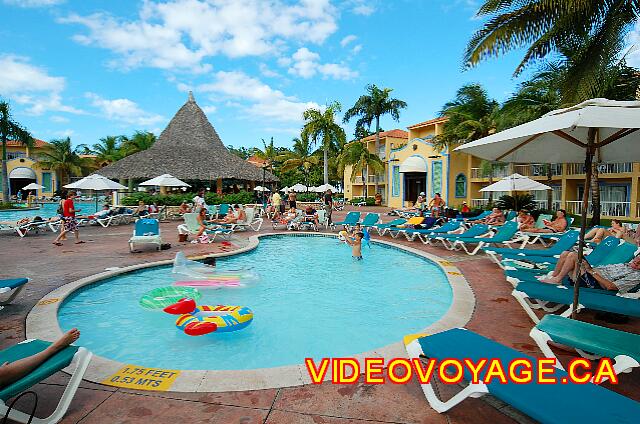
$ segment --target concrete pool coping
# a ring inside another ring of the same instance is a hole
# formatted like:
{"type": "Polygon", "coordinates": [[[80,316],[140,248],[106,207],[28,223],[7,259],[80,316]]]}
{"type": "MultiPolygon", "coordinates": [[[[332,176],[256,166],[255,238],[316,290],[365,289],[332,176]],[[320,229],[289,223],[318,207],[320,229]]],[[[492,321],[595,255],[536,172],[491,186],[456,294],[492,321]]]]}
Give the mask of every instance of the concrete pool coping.
{"type": "MultiPolygon", "coordinates": [[[[312,383],[304,364],[248,370],[181,370],[170,386],[163,390],[175,392],[217,392],[240,391],[298,386],[312,383]]],[[[112,269],[77,280],[55,289],[38,302],[29,313],[26,320],[26,331],[27,339],[57,340],[62,334],[57,317],[59,307],[71,293],[84,286],[122,274],[147,268],[172,264],[171,259],[112,269]]],[[[452,304],[441,319],[419,332],[432,334],[456,327],[464,327],[471,318],[475,308],[475,295],[461,272],[451,263],[435,255],[385,240],[376,239],[371,242],[393,247],[430,260],[441,268],[452,289],[452,304]]],[[[94,355],[92,360],[84,376],[85,380],[102,384],[129,364],[94,355]]],[[[241,254],[255,249],[259,244],[259,239],[263,237],[283,236],[296,237],[336,237],[335,233],[299,233],[277,232],[250,236],[247,245],[233,251],[199,256],[190,258],[219,257],[241,254]]],[[[350,355],[360,361],[369,357],[384,358],[385,362],[398,357],[406,357],[403,343],[400,341],[366,352],[350,355]]],[[[325,381],[332,379],[330,369],[325,376],[325,381]]]]}

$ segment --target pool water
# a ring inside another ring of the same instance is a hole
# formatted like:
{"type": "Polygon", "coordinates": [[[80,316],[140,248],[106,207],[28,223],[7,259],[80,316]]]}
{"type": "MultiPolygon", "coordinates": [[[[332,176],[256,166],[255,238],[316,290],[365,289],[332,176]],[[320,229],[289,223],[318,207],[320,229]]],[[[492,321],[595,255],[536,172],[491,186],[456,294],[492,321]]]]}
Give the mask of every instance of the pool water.
{"type": "MultiPolygon", "coordinates": [[[[14,211],[0,211],[0,221],[14,222],[26,217],[31,218],[38,216],[45,218],[49,218],[57,215],[58,203],[46,203],[36,210],[14,211]]],[[[88,215],[96,212],[95,202],[75,202],[76,208],[80,209],[79,215],[88,215]]],[[[100,210],[102,207],[100,204],[99,206],[100,210]]]]}
{"type": "Polygon", "coordinates": [[[254,313],[254,321],[246,328],[236,332],[193,337],[184,334],[174,326],[176,317],[162,312],[144,310],[138,304],[140,297],[153,288],[171,285],[175,280],[170,267],[158,267],[129,273],[82,288],[70,295],[59,309],[59,322],[64,331],[77,327],[82,333],[80,344],[102,357],[140,366],[180,369],[240,370],[302,364],[306,357],[346,356],[372,350],[401,340],[404,335],[422,330],[442,317],[452,303],[452,291],[444,272],[433,262],[411,253],[380,244],[363,247],[364,261],[353,261],[349,247],[330,237],[271,236],[261,238],[259,246],[250,252],[218,260],[218,269],[253,266],[260,278],[256,284],[243,288],[203,289],[199,304],[220,304],[248,306],[254,313]]]}

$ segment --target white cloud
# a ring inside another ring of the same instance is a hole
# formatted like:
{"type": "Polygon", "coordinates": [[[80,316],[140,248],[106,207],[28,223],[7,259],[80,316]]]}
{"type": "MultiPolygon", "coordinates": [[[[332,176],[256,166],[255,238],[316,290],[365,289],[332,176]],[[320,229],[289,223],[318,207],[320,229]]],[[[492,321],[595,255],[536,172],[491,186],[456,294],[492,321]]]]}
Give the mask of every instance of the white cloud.
{"type": "Polygon", "coordinates": [[[362,49],[362,45],[360,44],[353,46],[352,51],[353,54],[355,54],[359,53],[362,49]]]}
{"type": "Polygon", "coordinates": [[[309,108],[319,108],[318,104],[314,102],[303,102],[292,96],[286,96],[283,92],[274,89],[257,79],[249,76],[242,72],[236,71],[227,72],[219,71],[214,76],[214,80],[210,83],[204,84],[197,87],[197,92],[204,92],[213,94],[219,99],[226,100],[226,105],[230,107],[238,107],[244,110],[249,116],[256,115],[285,122],[302,122],[302,112],[309,108]]]}
{"type": "Polygon", "coordinates": [[[57,137],[63,138],[70,137],[74,136],[76,133],[73,129],[65,129],[61,131],[54,131],[53,134],[57,137]]]}
{"type": "Polygon", "coordinates": [[[259,66],[260,73],[264,76],[270,78],[276,77],[280,77],[281,76],[279,73],[272,70],[264,63],[260,63],[259,66]]]}
{"type": "Polygon", "coordinates": [[[206,58],[221,55],[233,58],[279,53],[286,41],[321,43],[337,29],[336,19],[337,11],[328,0],[300,0],[292,4],[281,0],[237,0],[231,1],[215,0],[174,0],[162,3],[156,1],[146,0],[140,10],[136,20],[126,20],[99,13],[86,16],[72,15],[65,18],[60,22],[80,24],[89,31],[85,34],[78,34],[74,38],[77,42],[91,46],[98,46],[112,51],[119,57],[115,64],[129,68],[147,66],[165,69],[186,69],[198,72],[210,72],[210,66],[202,63],[206,58]]]}
{"type": "Polygon", "coordinates": [[[373,0],[351,0],[347,3],[351,6],[351,11],[355,14],[365,16],[369,16],[373,14],[376,10],[376,8],[372,1],[373,0]]]}
{"type": "Polygon", "coordinates": [[[343,47],[347,46],[349,43],[354,42],[357,38],[358,37],[352,34],[346,36],[340,41],[340,45],[343,47]]]}
{"type": "Polygon", "coordinates": [[[628,52],[626,56],[626,60],[628,65],[636,68],[640,67],[640,20],[638,20],[635,25],[633,30],[628,33],[627,36],[626,41],[628,52]]]}
{"type": "Polygon", "coordinates": [[[217,111],[217,107],[213,105],[206,105],[208,106],[203,106],[202,109],[205,114],[215,113],[217,111]]]}
{"type": "Polygon", "coordinates": [[[10,5],[17,6],[25,8],[29,8],[46,7],[63,3],[67,0],[3,0],[4,3],[10,5]]]}
{"type": "Polygon", "coordinates": [[[331,63],[321,64],[319,54],[311,51],[304,47],[297,50],[292,56],[292,64],[287,73],[307,79],[319,74],[324,78],[345,79],[352,79],[358,76],[358,73],[352,70],[347,66],[343,64],[331,63]]]}
{"type": "Polygon", "coordinates": [[[135,125],[143,127],[148,127],[156,124],[165,119],[162,116],[144,111],[134,102],[126,98],[114,99],[106,99],[94,93],[89,92],[84,94],[91,102],[92,106],[96,107],[107,119],[130,125],[135,125]]]}
{"type": "Polygon", "coordinates": [[[61,123],[66,123],[70,121],[68,118],[62,116],[56,115],[52,116],[51,115],[50,119],[52,122],[61,123]]]}
{"type": "Polygon", "coordinates": [[[65,87],[65,78],[50,76],[45,69],[32,65],[27,58],[13,55],[0,56],[0,67],[2,74],[0,81],[0,93],[14,100],[18,103],[27,106],[27,112],[36,115],[49,111],[56,111],[80,114],[84,112],[63,103],[61,93],[65,87]]]}

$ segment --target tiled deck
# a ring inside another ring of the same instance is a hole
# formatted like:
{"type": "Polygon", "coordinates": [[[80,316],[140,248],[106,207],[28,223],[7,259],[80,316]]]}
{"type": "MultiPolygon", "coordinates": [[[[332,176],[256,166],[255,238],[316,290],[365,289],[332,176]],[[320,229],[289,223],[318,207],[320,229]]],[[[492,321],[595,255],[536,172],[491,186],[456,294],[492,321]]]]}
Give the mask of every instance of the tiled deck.
{"type": "MultiPolygon", "coordinates": [[[[469,399],[447,414],[438,414],[429,408],[417,383],[402,385],[370,385],[336,386],[329,384],[245,392],[205,393],[140,392],[83,382],[62,423],[173,423],[187,420],[191,423],[313,423],[317,424],[394,423],[513,423],[513,418],[480,399],[469,399]]],[[[54,289],[77,279],[103,271],[108,267],[121,266],[172,258],[179,248],[191,255],[218,252],[218,244],[198,245],[177,243],[176,223],[161,224],[164,238],[174,246],[168,251],[130,254],[126,243],[131,233],[131,226],[82,228],[82,238],[88,242],[80,246],[69,242],[63,247],[53,247],[51,233],[20,238],[6,235],[0,236],[0,277],[29,276],[33,280],[14,302],[0,312],[0,349],[25,339],[25,317],[33,306],[45,295],[54,289]]],[[[495,340],[530,354],[541,356],[528,334],[533,324],[510,294],[511,287],[496,266],[483,256],[471,257],[399,238],[393,241],[426,251],[453,262],[464,273],[476,296],[476,311],[467,327],[495,340]]],[[[60,373],[34,388],[39,396],[38,415],[43,416],[51,411],[62,392],[67,375],[60,373]]],[[[640,372],[621,375],[621,384],[610,388],[640,401],[640,372]]],[[[640,334],[640,319],[624,325],[599,324],[640,334]]],[[[589,312],[580,315],[582,319],[594,321],[589,312]]],[[[342,217],[345,213],[334,213],[334,220],[342,217]]],[[[239,246],[246,241],[239,239],[234,241],[239,246]]],[[[454,388],[440,387],[452,392],[454,388]]]]}

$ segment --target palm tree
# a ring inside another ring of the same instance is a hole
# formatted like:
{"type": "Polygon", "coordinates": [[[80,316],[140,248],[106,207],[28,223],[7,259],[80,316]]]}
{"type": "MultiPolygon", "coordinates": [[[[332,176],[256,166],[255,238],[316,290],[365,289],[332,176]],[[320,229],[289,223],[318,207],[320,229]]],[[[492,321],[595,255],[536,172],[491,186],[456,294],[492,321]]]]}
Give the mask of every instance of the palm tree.
{"type": "Polygon", "coordinates": [[[351,173],[351,182],[355,181],[356,175],[360,174],[363,180],[364,187],[363,196],[365,200],[367,197],[367,187],[366,174],[367,170],[373,171],[375,173],[384,171],[384,164],[379,157],[375,153],[371,153],[367,148],[366,144],[360,141],[355,141],[345,146],[338,158],[340,172],[344,172],[346,166],[352,166],[351,173]]]}
{"type": "Polygon", "coordinates": [[[121,136],[121,149],[124,156],[126,156],[142,151],[149,149],[153,145],[157,139],[154,133],[143,131],[136,131],[133,136],[129,138],[125,136],[121,136]]]}
{"type": "Polygon", "coordinates": [[[10,197],[9,191],[8,180],[7,152],[6,147],[8,140],[16,140],[24,145],[29,147],[33,146],[34,140],[29,132],[20,125],[12,120],[9,103],[4,101],[0,101],[0,138],[2,145],[2,188],[3,198],[5,202],[8,202],[10,197]]]}
{"type": "Polygon", "coordinates": [[[253,148],[253,154],[259,158],[265,161],[265,165],[273,174],[273,168],[275,163],[278,156],[278,152],[276,147],[274,145],[274,139],[272,136],[268,144],[264,139],[261,139],[263,145],[263,149],[257,148],[253,148]]]}
{"type": "Polygon", "coordinates": [[[69,184],[71,176],[80,176],[86,171],[90,169],[90,165],[87,160],[83,159],[78,155],[77,151],[72,148],[71,141],[69,137],[65,139],[59,139],[50,141],[48,148],[41,153],[41,158],[38,162],[42,167],[54,170],[58,173],[61,185],[69,184]]]}
{"type": "Polygon", "coordinates": [[[346,123],[354,117],[359,118],[356,124],[356,134],[364,128],[369,129],[375,120],[376,147],[379,143],[380,139],[379,135],[381,131],[380,124],[380,117],[389,114],[396,122],[399,121],[400,110],[407,107],[407,103],[401,100],[390,98],[390,94],[393,90],[389,88],[380,89],[374,84],[370,84],[365,87],[368,94],[360,96],[354,105],[346,111],[342,123],[346,123]]]}
{"type": "Polygon", "coordinates": [[[308,137],[303,135],[301,138],[293,138],[294,144],[292,150],[276,157],[279,161],[283,161],[282,167],[279,169],[283,172],[287,172],[296,169],[301,169],[305,177],[305,185],[309,187],[309,175],[312,167],[319,165],[319,158],[312,152],[311,143],[308,137]]]}
{"type": "Polygon", "coordinates": [[[117,161],[123,157],[123,152],[121,148],[120,143],[124,136],[107,136],[100,139],[100,143],[93,144],[89,150],[90,153],[96,155],[96,162],[99,167],[104,166],[104,164],[110,164],[117,161]]]}
{"type": "Polygon", "coordinates": [[[640,15],[637,0],[584,1],[580,0],[532,0],[512,1],[486,0],[477,13],[479,17],[490,17],[481,29],[474,34],[468,44],[464,57],[465,66],[475,66],[481,61],[491,57],[496,57],[516,48],[526,48],[526,53],[514,72],[518,74],[529,64],[558,52],[558,49],[576,40],[590,39],[576,59],[576,74],[581,76],[578,80],[593,80],[598,71],[605,68],[618,57],[624,45],[625,36],[635,23],[640,15]]]}
{"type": "Polygon", "coordinates": [[[323,150],[323,170],[324,184],[328,184],[329,180],[328,176],[329,152],[333,147],[337,149],[345,143],[346,137],[344,129],[335,122],[335,114],[341,112],[341,106],[339,102],[334,102],[327,106],[324,112],[319,109],[312,108],[307,110],[303,113],[304,125],[302,132],[302,137],[308,137],[315,145],[319,144],[323,150]]]}

